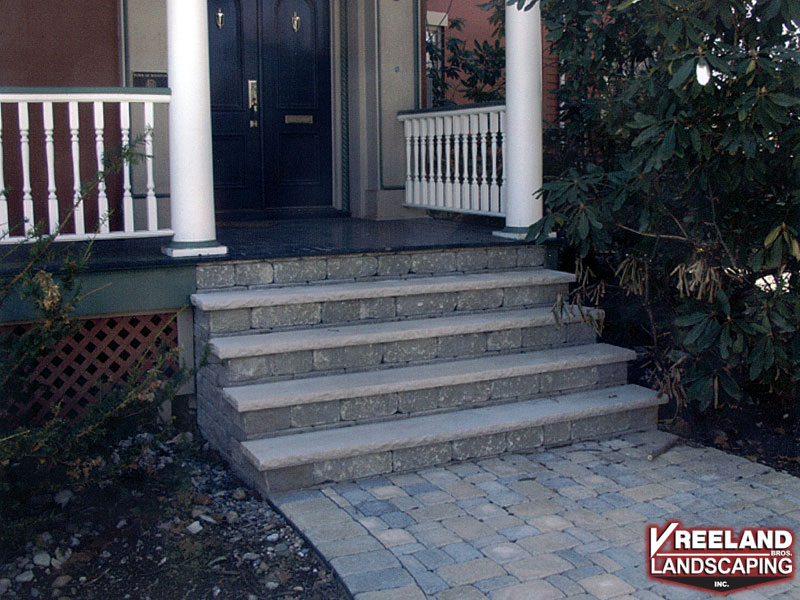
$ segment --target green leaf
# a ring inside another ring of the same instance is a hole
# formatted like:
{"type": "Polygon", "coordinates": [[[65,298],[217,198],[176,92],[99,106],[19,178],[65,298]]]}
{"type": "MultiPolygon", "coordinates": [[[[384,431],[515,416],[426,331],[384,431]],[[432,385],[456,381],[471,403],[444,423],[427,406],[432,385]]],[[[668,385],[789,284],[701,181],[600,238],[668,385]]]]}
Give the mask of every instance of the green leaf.
{"type": "Polygon", "coordinates": [[[695,312],[677,317],[673,322],[675,326],[680,327],[685,327],[695,325],[707,317],[706,313],[702,312],[695,312]]]}
{"type": "Polygon", "coordinates": [[[782,230],[782,225],[779,225],[773,229],[767,236],[764,241],[764,247],[768,248],[773,245],[773,244],[780,234],[782,230]]]}
{"type": "Polygon", "coordinates": [[[665,35],[665,41],[669,46],[675,43],[683,30],[683,21],[677,18],[668,29],[665,35]]]}
{"type": "Polygon", "coordinates": [[[693,58],[682,65],[675,73],[669,83],[668,87],[673,90],[679,88],[689,77],[694,71],[696,62],[694,58],[693,58]]]}
{"type": "Polygon", "coordinates": [[[775,104],[782,107],[789,107],[794,106],[800,103],[800,98],[793,97],[782,93],[773,93],[769,94],[768,98],[775,104]]]}

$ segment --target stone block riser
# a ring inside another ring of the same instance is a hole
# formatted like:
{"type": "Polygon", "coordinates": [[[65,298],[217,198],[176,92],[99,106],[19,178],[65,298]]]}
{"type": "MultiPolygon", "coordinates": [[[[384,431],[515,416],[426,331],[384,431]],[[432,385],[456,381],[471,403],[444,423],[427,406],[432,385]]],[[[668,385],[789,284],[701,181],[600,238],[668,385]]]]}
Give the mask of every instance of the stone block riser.
{"type": "Polygon", "coordinates": [[[553,304],[558,296],[567,294],[568,286],[557,285],[525,286],[402,296],[267,306],[203,312],[197,323],[207,335],[236,334],[251,331],[258,332],[324,325],[334,325],[365,321],[381,321],[499,309],[515,309],[553,304]]]}
{"type": "Polygon", "coordinates": [[[626,363],[606,364],[449,386],[302,404],[244,412],[239,412],[215,390],[204,396],[231,425],[231,434],[239,441],[257,439],[261,437],[305,432],[317,428],[354,425],[364,423],[483,406],[500,403],[534,399],[561,393],[624,384],[626,380],[626,363]]]}
{"type": "Polygon", "coordinates": [[[369,454],[264,471],[254,477],[260,491],[266,494],[383,474],[405,472],[448,463],[452,461],[501,455],[507,452],[516,453],[530,451],[543,447],[553,447],[568,444],[586,439],[600,439],[623,433],[645,429],[655,426],[657,415],[657,407],[646,407],[606,415],[568,420],[500,433],[410,448],[390,450],[369,454]]]}
{"type": "Polygon", "coordinates": [[[222,368],[218,382],[224,386],[237,385],[283,378],[345,372],[422,363],[428,361],[458,357],[476,357],[482,355],[562,347],[594,342],[596,335],[589,323],[568,323],[563,325],[515,328],[501,330],[371,344],[356,345],[227,359],[221,361],[222,368]]]}
{"type": "Polygon", "coordinates": [[[465,248],[446,250],[359,254],[340,256],[276,259],[254,261],[222,262],[206,265],[200,265],[197,269],[196,283],[199,290],[242,288],[258,286],[346,280],[482,272],[480,271],[536,267],[544,263],[545,253],[543,248],[528,246],[511,246],[499,248],[465,248]]]}

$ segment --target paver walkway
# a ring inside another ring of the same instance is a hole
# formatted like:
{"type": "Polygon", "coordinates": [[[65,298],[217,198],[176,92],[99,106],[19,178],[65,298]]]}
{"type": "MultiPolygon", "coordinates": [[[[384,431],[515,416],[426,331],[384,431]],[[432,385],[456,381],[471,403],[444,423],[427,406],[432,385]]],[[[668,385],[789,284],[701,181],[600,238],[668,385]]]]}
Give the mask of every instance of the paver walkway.
{"type": "MultiPolygon", "coordinates": [[[[273,497],[274,501],[331,563],[357,600],[413,600],[432,597],[438,600],[528,600],[566,598],[684,599],[712,597],[707,593],[649,580],[645,571],[645,526],[679,518],[685,526],[723,526],[727,527],[782,526],[800,532],[800,479],[714,449],[676,445],[650,461],[647,455],[666,447],[674,437],[662,432],[650,432],[525,454],[473,460],[414,473],[383,476],[273,497]]],[[[800,580],[733,593],[737,600],[768,598],[800,599],[800,580]]]]}

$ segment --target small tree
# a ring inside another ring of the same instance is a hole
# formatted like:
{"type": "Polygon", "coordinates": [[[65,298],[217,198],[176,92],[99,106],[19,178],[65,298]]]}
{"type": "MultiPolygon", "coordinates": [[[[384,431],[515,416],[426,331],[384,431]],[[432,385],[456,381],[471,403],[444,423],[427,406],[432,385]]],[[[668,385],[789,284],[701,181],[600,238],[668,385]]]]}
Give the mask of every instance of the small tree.
{"type": "MultiPolygon", "coordinates": [[[[544,185],[547,215],[531,228],[529,239],[544,240],[552,230],[563,233],[575,249],[582,284],[579,298],[614,282],[639,304],[635,324],[648,341],[651,380],[677,400],[702,408],[752,398],[797,402],[800,379],[800,116],[800,4],[795,0],[629,0],[597,3],[593,0],[541,0],[544,19],[563,80],[559,93],[561,127],[549,154],[559,163],[550,167],[559,174],[544,185]]],[[[509,4],[531,7],[531,0],[511,0],[509,4]]]]}

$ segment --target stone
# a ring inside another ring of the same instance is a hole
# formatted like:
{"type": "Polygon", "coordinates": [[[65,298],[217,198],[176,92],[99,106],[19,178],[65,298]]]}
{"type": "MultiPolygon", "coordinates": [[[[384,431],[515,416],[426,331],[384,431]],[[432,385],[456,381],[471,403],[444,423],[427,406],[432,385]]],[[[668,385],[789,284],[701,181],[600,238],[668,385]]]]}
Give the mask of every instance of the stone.
{"type": "Polygon", "coordinates": [[[208,313],[209,321],[209,329],[210,333],[228,333],[248,330],[251,325],[251,314],[249,309],[245,308],[241,309],[216,311],[208,313]]]}
{"type": "Polygon", "coordinates": [[[450,443],[433,444],[411,448],[396,450],[393,453],[393,471],[409,471],[449,462],[452,456],[450,443]]]}
{"type": "Polygon", "coordinates": [[[401,392],[397,394],[398,411],[405,414],[433,410],[439,406],[440,390],[437,388],[427,388],[425,389],[413,390],[405,392],[401,392]]]}
{"type": "Polygon", "coordinates": [[[505,433],[497,433],[499,434],[486,435],[474,438],[469,438],[461,440],[456,440],[452,443],[453,453],[453,458],[457,460],[464,460],[469,458],[498,455],[504,452],[507,446],[507,439],[505,433]]]}
{"type": "Polygon", "coordinates": [[[445,408],[478,404],[485,402],[489,399],[492,385],[491,381],[481,381],[479,382],[448,386],[441,389],[439,396],[438,407],[445,408]]]}
{"type": "Polygon", "coordinates": [[[488,263],[487,250],[483,248],[477,249],[461,249],[456,251],[456,263],[458,271],[468,272],[485,270],[488,263]]]}
{"type": "Polygon", "coordinates": [[[49,553],[42,551],[35,553],[33,559],[33,563],[37,566],[45,568],[50,566],[51,560],[49,553]]]}
{"type": "Polygon", "coordinates": [[[489,332],[487,335],[487,351],[493,351],[508,350],[521,347],[521,331],[518,329],[507,329],[505,330],[489,332]]]}
{"type": "Polygon", "coordinates": [[[637,590],[614,574],[603,574],[585,578],[578,582],[594,597],[603,600],[633,593],[637,590]]]}
{"type": "Polygon", "coordinates": [[[360,278],[376,275],[378,270],[378,260],[373,256],[349,256],[345,257],[329,257],[327,260],[327,278],[330,280],[360,278]]]}
{"type": "Polygon", "coordinates": [[[521,267],[540,266],[544,264],[545,254],[545,249],[541,246],[523,246],[517,248],[517,266],[521,267]]]}
{"type": "Polygon", "coordinates": [[[406,254],[389,254],[376,257],[378,261],[377,274],[380,276],[403,276],[408,274],[411,269],[411,257],[406,254]]]}
{"type": "Polygon", "coordinates": [[[481,558],[451,565],[445,566],[437,570],[437,574],[452,586],[469,585],[481,580],[506,575],[506,571],[498,564],[494,561],[487,558],[481,558]]]}
{"type": "Polygon", "coordinates": [[[257,261],[259,262],[237,263],[235,267],[235,279],[236,285],[248,286],[259,285],[266,285],[273,282],[273,266],[270,262],[257,261]]]}
{"type": "Polygon", "coordinates": [[[457,296],[457,310],[461,311],[478,310],[483,310],[497,308],[503,305],[503,299],[504,295],[502,289],[494,288],[496,289],[478,290],[471,290],[459,292],[457,296]]]}
{"type": "Polygon", "coordinates": [[[510,452],[517,452],[531,450],[544,444],[544,427],[535,427],[526,429],[512,431],[507,433],[507,450],[510,452]]]}
{"type": "Polygon", "coordinates": [[[540,378],[540,393],[557,392],[583,387],[591,386],[597,383],[598,376],[596,367],[584,367],[543,373],[540,378]]]}
{"type": "Polygon", "coordinates": [[[492,595],[492,600],[555,600],[559,598],[563,598],[564,594],[558,589],[546,581],[531,581],[502,588],[495,591],[492,595]]]}
{"type": "Polygon", "coordinates": [[[444,251],[440,252],[419,252],[411,255],[411,272],[416,273],[434,274],[441,273],[446,273],[456,271],[456,266],[455,253],[450,251],[444,251]]]}
{"type": "Polygon", "coordinates": [[[302,259],[298,260],[293,260],[275,261],[273,265],[275,283],[295,283],[325,280],[327,275],[326,261],[323,259],[302,259]]]}
{"type": "Polygon", "coordinates": [[[34,580],[34,574],[32,570],[27,570],[17,574],[14,578],[16,582],[21,583],[26,583],[30,582],[34,580]]]}
{"type": "Polygon", "coordinates": [[[381,344],[366,344],[364,345],[317,349],[313,350],[313,368],[318,371],[369,366],[379,364],[382,359],[383,349],[381,344]]]}
{"type": "Polygon", "coordinates": [[[396,394],[382,394],[384,395],[371,396],[359,398],[346,399],[341,401],[341,409],[340,416],[343,421],[355,420],[360,420],[392,415],[397,412],[398,404],[398,400],[396,394]]]}
{"type": "Polygon", "coordinates": [[[321,309],[319,303],[308,303],[306,304],[292,304],[260,307],[254,308],[251,312],[251,326],[256,329],[269,329],[277,327],[283,327],[307,325],[313,325],[321,322],[321,309]]]}
{"type": "Polygon", "coordinates": [[[487,251],[488,269],[513,268],[517,266],[517,249],[513,247],[509,248],[488,248],[487,251]]]}
{"type": "Polygon", "coordinates": [[[186,529],[190,534],[195,535],[204,529],[203,528],[203,527],[199,521],[195,521],[190,524],[190,525],[186,527],[186,529]]]}
{"type": "Polygon", "coordinates": [[[327,402],[319,402],[296,405],[291,407],[291,427],[306,427],[315,425],[336,423],[339,419],[340,413],[339,401],[331,401],[327,402]]]}
{"type": "Polygon", "coordinates": [[[475,333],[447,336],[442,337],[438,339],[438,343],[437,356],[441,358],[474,356],[485,352],[487,347],[487,333],[475,333]]]}
{"type": "Polygon", "coordinates": [[[313,478],[314,484],[323,483],[327,481],[343,481],[391,472],[392,468],[392,453],[388,451],[374,454],[324,461],[313,466],[313,478]]]}
{"type": "Polygon", "coordinates": [[[458,299],[456,293],[439,293],[437,294],[422,294],[410,296],[399,296],[396,300],[396,312],[397,316],[411,316],[431,314],[442,314],[455,311],[458,299]]]}
{"type": "Polygon", "coordinates": [[[388,343],[384,345],[383,355],[385,363],[395,363],[408,362],[431,359],[436,357],[438,349],[436,338],[425,338],[427,339],[404,340],[388,343]]]}
{"type": "Polygon", "coordinates": [[[232,287],[236,283],[235,268],[233,264],[216,265],[199,265],[196,270],[196,284],[198,289],[206,289],[232,287]]]}

